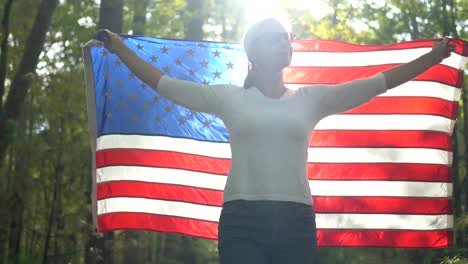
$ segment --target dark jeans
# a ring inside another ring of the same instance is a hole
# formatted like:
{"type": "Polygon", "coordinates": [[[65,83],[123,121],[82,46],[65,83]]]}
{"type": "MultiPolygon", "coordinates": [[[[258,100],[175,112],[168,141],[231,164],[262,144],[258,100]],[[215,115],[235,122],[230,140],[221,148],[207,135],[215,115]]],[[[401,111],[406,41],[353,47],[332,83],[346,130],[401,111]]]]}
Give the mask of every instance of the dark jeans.
{"type": "Polygon", "coordinates": [[[258,201],[236,200],[224,203],[221,213],[218,229],[218,249],[221,264],[261,264],[265,263],[278,264],[306,264],[318,263],[316,248],[316,232],[315,215],[312,206],[300,203],[281,201],[258,201]]]}

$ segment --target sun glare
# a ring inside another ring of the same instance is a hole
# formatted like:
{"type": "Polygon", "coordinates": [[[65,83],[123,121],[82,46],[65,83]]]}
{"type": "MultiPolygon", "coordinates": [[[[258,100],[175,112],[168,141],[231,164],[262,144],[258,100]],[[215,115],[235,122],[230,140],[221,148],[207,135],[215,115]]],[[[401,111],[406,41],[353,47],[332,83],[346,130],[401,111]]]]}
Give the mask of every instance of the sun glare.
{"type": "Polygon", "coordinates": [[[311,13],[311,15],[319,19],[323,17],[332,11],[328,5],[326,0],[313,0],[311,1],[297,0],[242,0],[245,7],[245,18],[247,26],[249,26],[260,20],[267,18],[275,18],[280,21],[287,30],[292,30],[291,28],[290,19],[288,15],[288,9],[306,10],[311,13]]]}
{"type": "Polygon", "coordinates": [[[291,30],[291,26],[289,22],[287,11],[286,1],[266,0],[253,0],[249,1],[245,1],[245,19],[247,26],[247,28],[258,21],[268,18],[274,18],[282,23],[286,30],[291,30]]]}

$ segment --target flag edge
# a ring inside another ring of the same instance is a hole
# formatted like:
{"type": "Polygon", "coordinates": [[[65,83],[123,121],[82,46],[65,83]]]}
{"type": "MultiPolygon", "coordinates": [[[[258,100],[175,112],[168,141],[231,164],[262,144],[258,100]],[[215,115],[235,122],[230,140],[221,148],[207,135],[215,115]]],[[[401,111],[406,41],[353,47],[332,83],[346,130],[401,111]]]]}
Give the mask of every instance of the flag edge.
{"type": "Polygon", "coordinates": [[[102,46],[102,42],[95,40],[91,40],[85,44],[82,49],[84,62],[85,84],[86,90],[87,112],[88,120],[88,124],[90,140],[91,154],[91,210],[93,227],[94,231],[98,231],[97,206],[96,179],[96,155],[97,126],[95,93],[94,76],[92,64],[91,47],[96,46],[102,46]]]}

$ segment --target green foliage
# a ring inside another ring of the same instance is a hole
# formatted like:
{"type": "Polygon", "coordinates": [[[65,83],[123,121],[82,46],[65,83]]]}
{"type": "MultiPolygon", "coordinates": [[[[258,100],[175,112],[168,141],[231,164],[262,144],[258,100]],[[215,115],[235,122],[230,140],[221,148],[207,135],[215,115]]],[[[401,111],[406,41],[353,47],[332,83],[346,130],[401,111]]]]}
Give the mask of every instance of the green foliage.
{"type": "Polygon", "coordinates": [[[291,13],[291,22],[295,32],[297,33],[299,39],[330,39],[344,41],[352,43],[361,43],[363,44],[367,42],[369,38],[369,32],[357,32],[354,28],[352,24],[355,18],[357,11],[348,1],[343,1],[335,6],[330,1],[330,5],[335,11],[326,15],[322,18],[317,18],[313,16],[306,10],[289,9],[289,13],[291,13]]]}
{"type": "Polygon", "coordinates": [[[443,261],[439,263],[444,264],[468,264],[468,259],[459,255],[457,255],[452,258],[448,257],[444,257],[443,261]]]}
{"type": "MultiPolygon", "coordinates": [[[[146,17],[150,19],[146,20],[145,35],[150,36],[164,38],[173,38],[184,39],[184,22],[188,19],[183,15],[189,11],[185,11],[186,3],[184,0],[165,1],[159,0],[152,0],[147,7],[146,17]]],[[[138,0],[129,0],[125,2],[124,13],[124,33],[130,33],[133,29],[132,24],[134,13],[133,9],[134,1],[140,1],[138,0]]]]}

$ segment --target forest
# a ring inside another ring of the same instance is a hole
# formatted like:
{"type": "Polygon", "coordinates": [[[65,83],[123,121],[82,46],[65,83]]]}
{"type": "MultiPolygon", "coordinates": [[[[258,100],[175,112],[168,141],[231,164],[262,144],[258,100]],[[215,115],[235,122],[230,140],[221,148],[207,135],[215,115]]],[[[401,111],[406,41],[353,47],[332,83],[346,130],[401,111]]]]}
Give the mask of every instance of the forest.
{"type": "MultiPolygon", "coordinates": [[[[384,45],[406,41],[450,36],[468,40],[468,0],[325,0],[303,1],[185,0],[0,0],[1,27],[0,40],[0,235],[0,263],[154,263],[169,264],[188,263],[201,264],[219,263],[216,241],[174,234],[145,231],[119,231],[98,233],[93,224],[91,206],[91,152],[89,136],[82,48],[96,33],[99,28],[106,28],[120,34],[141,35],[163,38],[228,42],[240,42],[246,27],[256,19],[258,3],[274,6],[287,16],[297,39],[328,39],[366,45],[384,45]]],[[[454,246],[441,249],[361,248],[319,248],[321,263],[402,263],[468,263],[468,91],[467,70],[465,70],[465,81],[459,107],[459,114],[453,136],[453,164],[452,168],[454,223],[454,246]]]]}

